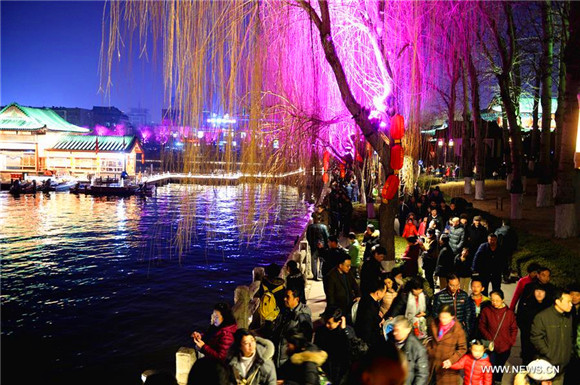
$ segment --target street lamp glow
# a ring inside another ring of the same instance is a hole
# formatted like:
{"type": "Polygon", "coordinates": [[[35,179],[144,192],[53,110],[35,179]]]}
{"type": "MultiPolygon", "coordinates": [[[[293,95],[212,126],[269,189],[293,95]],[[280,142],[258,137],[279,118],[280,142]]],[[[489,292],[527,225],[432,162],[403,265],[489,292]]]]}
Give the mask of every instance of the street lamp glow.
{"type": "Polygon", "coordinates": [[[449,139],[448,147],[449,145],[449,147],[453,147],[454,145],[454,143],[453,139],[449,139]]]}
{"type": "Polygon", "coordinates": [[[439,139],[438,141],[438,145],[439,147],[443,147],[443,143],[444,145],[443,139],[439,139]]]}

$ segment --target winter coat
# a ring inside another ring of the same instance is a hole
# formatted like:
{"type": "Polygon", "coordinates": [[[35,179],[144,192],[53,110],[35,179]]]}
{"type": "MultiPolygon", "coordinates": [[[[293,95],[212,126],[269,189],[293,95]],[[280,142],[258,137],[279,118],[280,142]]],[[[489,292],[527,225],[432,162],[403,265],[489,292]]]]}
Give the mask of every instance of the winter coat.
{"type": "Polygon", "coordinates": [[[440,231],[440,232],[444,230],[445,224],[443,221],[444,220],[442,216],[438,215],[435,217],[434,217],[430,215],[428,217],[428,225],[433,221],[435,221],[436,225],[436,229],[440,231]]]}
{"type": "MultiPolygon", "coordinates": [[[[401,292],[395,299],[391,307],[385,316],[385,318],[393,317],[393,318],[400,315],[405,316],[409,295],[413,294],[409,292],[401,292]]],[[[432,311],[431,305],[432,299],[427,296],[428,295],[424,292],[422,293],[425,295],[426,309],[427,307],[426,314],[426,318],[430,315],[432,311]]]]}
{"type": "Polygon", "coordinates": [[[413,236],[417,236],[419,235],[418,231],[416,227],[413,223],[406,223],[402,235],[403,238],[407,238],[413,236]]]}
{"type": "Polygon", "coordinates": [[[457,385],[460,378],[459,374],[456,370],[442,368],[442,364],[445,360],[449,360],[453,364],[457,362],[467,351],[467,346],[466,337],[460,323],[456,322],[446,334],[445,333],[439,341],[438,336],[438,323],[432,320],[430,328],[433,338],[429,343],[427,348],[430,364],[430,374],[436,376],[436,385],[457,385]]]}
{"type": "Polygon", "coordinates": [[[401,349],[405,354],[408,364],[408,373],[406,381],[406,385],[425,385],[428,383],[429,373],[429,361],[426,348],[423,345],[413,334],[409,334],[409,335],[402,346],[401,349]]]}
{"type": "Polygon", "coordinates": [[[355,325],[355,329],[356,335],[364,341],[370,346],[380,341],[383,337],[381,328],[379,324],[381,323],[381,318],[379,314],[380,304],[372,298],[370,294],[363,294],[358,306],[355,325]]]}
{"type": "Polygon", "coordinates": [[[484,226],[480,225],[477,227],[473,224],[466,229],[467,240],[468,246],[470,250],[470,253],[474,254],[478,249],[481,244],[487,242],[488,230],[484,226]]]}
{"type": "Polygon", "coordinates": [[[337,306],[342,310],[343,314],[349,314],[354,298],[360,297],[360,290],[352,272],[345,274],[340,271],[336,266],[329,273],[327,277],[327,286],[326,290],[327,300],[327,306],[337,306]]]}
{"type": "Polygon", "coordinates": [[[551,283],[541,284],[539,280],[535,279],[533,281],[527,284],[524,288],[519,302],[521,307],[522,302],[525,302],[533,298],[535,289],[539,287],[543,289],[546,293],[544,301],[553,304],[556,298],[555,297],[557,288],[551,283]]]}
{"type": "Polygon", "coordinates": [[[456,255],[461,252],[464,245],[465,239],[465,230],[462,226],[458,225],[451,228],[449,235],[449,244],[455,256],[456,255]]]}
{"type": "Polygon", "coordinates": [[[343,330],[340,326],[333,330],[329,330],[324,324],[315,331],[314,343],[318,348],[324,351],[329,355],[322,367],[332,384],[339,384],[341,380],[348,371],[351,363],[350,356],[347,352],[351,352],[351,343],[355,336],[354,330],[351,326],[347,326],[343,330]]]}
{"type": "Polygon", "coordinates": [[[285,385],[320,385],[320,378],[318,368],[322,366],[326,360],[328,356],[325,351],[318,350],[316,346],[310,345],[303,352],[294,353],[286,363],[280,367],[279,374],[280,372],[279,379],[283,379],[285,385]]]}
{"type": "Polygon", "coordinates": [[[417,275],[419,270],[418,261],[420,255],[422,250],[420,244],[416,243],[411,245],[408,245],[402,256],[403,261],[404,259],[404,264],[402,268],[402,272],[404,277],[412,277],[417,275]]]}
{"type": "Polygon", "coordinates": [[[365,246],[365,248],[363,256],[364,262],[372,258],[373,255],[372,250],[373,246],[378,245],[380,241],[380,232],[379,230],[375,230],[372,234],[368,235],[367,236],[366,232],[363,238],[363,243],[365,246]]]}
{"type": "Polygon", "coordinates": [[[521,333],[521,342],[522,358],[524,363],[528,363],[535,357],[536,353],[535,349],[530,340],[532,324],[536,315],[543,310],[551,306],[552,305],[545,300],[540,303],[533,297],[525,301],[520,301],[520,303],[516,317],[517,323],[521,333]]]}
{"type": "Polygon", "coordinates": [[[371,292],[372,282],[378,280],[382,272],[382,267],[381,263],[377,261],[374,257],[369,258],[371,259],[365,261],[362,266],[360,276],[360,287],[362,294],[367,294],[371,292]]]}
{"type": "Polygon", "coordinates": [[[352,244],[351,243],[348,249],[348,253],[351,258],[351,262],[353,267],[359,267],[361,264],[360,248],[361,248],[360,244],[356,238],[352,244]]]}
{"type": "Polygon", "coordinates": [[[473,256],[470,254],[467,255],[464,262],[461,259],[461,252],[455,256],[454,261],[454,266],[455,272],[459,278],[471,278],[472,272],[473,256]]]}
{"type": "Polygon", "coordinates": [[[455,257],[453,252],[449,245],[445,245],[440,248],[438,259],[437,257],[437,263],[434,275],[441,277],[445,277],[449,274],[454,271],[454,259],[455,257]]]}
{"type": "Polygon", "coordinates": [[[237,324],[232,324],[227,326],[219,327],[217,330],[207,341],[204,340],[205,344],[201,347],[200,351],[207,356],[218,360],[225,361],[229,350],[234,341],[234,334],[237,329],[237,324]]]}
{"type": "Polygon", "coordinates": [[[507,305],[502,308],[498,309],[492,306],[485,306],[481,312],[479,320],[479,331],[484,339],[494,342],[494,351],[499,354],[509,351],[515,344],[518,332],[518,329],[515,315],[507,305]],[[504,314],[506,314],[500,329],[499,327],[504,314]]]}
{"type": "Polygon", "coordinates": [[[334,248],[330,248],[322,249],[320,256],[323,260],[321,271],[325,277],[332,269],[338,265],[338,261],[340,257],[344,255],[348,255],[347,251],[343,248],[339,246],[340,247],[334,248]]]}
{"type": "Polygon", "coordinates": [[[318,249],[318,242],[322,242],[323,246],[325,247],[327,246],[329,234],[327,224],[323,223],[316,223],[316,220],[315,223],[311,224],[307,227],[307,231],[306,236],[307,240],[312,252],[318,249]]]}
{"type": "Polygon", "coordinates": [[[491,369],[492,365],[487,354],[484,354],[481,358],[476,360],[471,353],[469,353],[464,355],[461,359],[451,366],[451,369],[456,370],[464,370],[464,385],[491,385],[493,381],[493,375],[491,369]],[[484,368],[488,368],[484,372],[484,368]]]}
{"type": "Polygon", "coordinates": [[[572,320],[568,313],[559,313],[553,305],[537,314],[533,322],[531,332],[531,341],[539,356],[555,366],[565,367],[570,360],[572,353],[572,320]]]}
{"type": "Polygon", "coordinates": [[[381,313],[383,314],[387,314],[398,294],[398,292],[394,290],[390,291],[386,291],[385,295],[381,301],[380,308],[381,313]]]}
{"type": "Polygon", "coordinates": [[[495,233],[498,237],[498,243],[504,250],[507,255],[511,256],[517,250],[518,246],[518,237],[517,233],[514,229],[509,226],[502,226],[496,230],[495,233]]]}
{"type": "Polygon", "coordinates": [[[280,315],[280,321],[275,331],[273,339],[276,345],[276,360],[275,358],[276,367],[280,367],[288,358],[286,351],[286,333],[291,330],[303,333],[308,340],[311,339],[313,331],[312,317],[310,308],[304,304],[300,303],[292,310],[285,308],[280,315]]]}
{"type": "Polygon", "coordinates": [[[468,335],[471,335],[474,327],[475,319],[475,307],[474,302],[470,299],[468,294],[460,289],[453,295],[451,293],[447,288],[439,292],[434,296],[433,305],[433,317],[437,317],[442,306],[447,304],[452,306],[455,311],[454,315],[468,335]]]}
{"type": "Polygon", "coordinates": [[[272,342],[266,339],[256,337],[256,357],[254,362],[247,372],[245,377],[241,377],[241,360],[239,354],[232,357],[229,363],[234,377],[234,383],[239,383],[246,379],[246,385],[275,385],[277,380],[275,367],[272,358],[274,354],[274,346],[272,342]]]}
{"type": "Polygon", "coordinates": [[[518,280],[512,299],[510,303],[510,308],[514,310],[515,310],[519,300],[522,294],[524,289],[527,284],[532,282],[534,280],[528,275],[526,275],[526,276],[518,280]]]}
{"type": "Polygon", "coordinates": [[[499,245],[497,245],[495,250],[491,249],[490,245],[488,242],[481,244],[474,256],[472,267],[472,270],[482,276],[499,275],[504,271],[507,261],[503,252],[499,245]]]}

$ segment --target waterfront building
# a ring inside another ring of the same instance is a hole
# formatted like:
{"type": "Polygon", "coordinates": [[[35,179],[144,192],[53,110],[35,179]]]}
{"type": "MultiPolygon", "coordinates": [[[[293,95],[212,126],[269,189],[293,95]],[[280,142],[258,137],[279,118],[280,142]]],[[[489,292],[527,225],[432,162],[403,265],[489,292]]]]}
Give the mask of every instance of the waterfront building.
{"type": "Polygon", "coordinates": [[[54,171],[58,174],[66,174],[83,179],[90,175],[96,175],[104,177],[119,177],[122,171],[126,171],[132,177],[136,172],[137,155],[141,154],[141,162],[145,161],[143,150],[135,136],[122,136],[68,135],[59,139],[59,141],[46,152],[46,165],[48,169],[54,171]]]}
{"type": "Polygon", "coordinates": [[[50,109],[46,108],[35,108],[21,106],[15,102],[0,110],[0,179],[7,181],[18,178],[25,178],[27,174],[36,174],[43,173],[47,168],[45,163],[46,151],[58,142],[61,136],[69,134],[83,134],[88,133],[89,129],[71,124],[50,109]]]}

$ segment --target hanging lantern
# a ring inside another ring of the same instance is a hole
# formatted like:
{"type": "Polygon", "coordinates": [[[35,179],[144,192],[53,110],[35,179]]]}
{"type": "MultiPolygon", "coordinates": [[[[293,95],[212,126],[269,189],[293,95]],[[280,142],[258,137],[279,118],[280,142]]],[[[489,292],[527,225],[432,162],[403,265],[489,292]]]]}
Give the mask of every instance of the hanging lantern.
{"type": "Polygon", "coordinates": [[[398,115],[394,115],[391,119],[391,126],[390,130],[391,138],[396,141],[400,141],[403,137],[404,133],[404,119],[402,115],[396,114],[398,115]]]}
{"type": "Polygon", "coordinates": [[[398,191],[399,183],[399,178],[396,174],[392,174],[388,176],[384,185],[381,192],[381,197],[385,200],[389,200],[394,198],[398,191]]]}
{"type": "Polygon", "coordinates": [[[346,174],[345,166],[344,164],[340,164],[340,176],[341,178],[345,178],[346,174]]]}
{"type": "Polygon", "coordinates": [[[326,171],[323,175],[322,179],[323,179],[324,184],[327,184],[329,180],[329,175],[326,171]]]}
{"type": "Polygon", "coordinates": [[[330,154],[328,151],[324,151],[323,158],[323,165],[325,173],[327,170],[328,172],[330,159],[330,154]]]}
{"type": "Polygon", "coordinates": [[[390,161],[390,167],[394,170],[399,170],[403,167],[404,157],[404,150],[402,146],[398,144],[396,144],[391,148],[390,161]]]}

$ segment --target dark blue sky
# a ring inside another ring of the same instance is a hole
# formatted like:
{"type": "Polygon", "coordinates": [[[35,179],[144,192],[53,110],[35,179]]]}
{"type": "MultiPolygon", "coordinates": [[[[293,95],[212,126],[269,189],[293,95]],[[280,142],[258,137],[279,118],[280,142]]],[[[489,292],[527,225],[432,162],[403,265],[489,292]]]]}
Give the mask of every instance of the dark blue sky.
{"type": "Polygon", "coordinates": [[[58,106],[90,108],[94,105],[113,105],[128,113],[130,108],[139,106],[149,108],[152,120],[159,122],[163,100],[162,72],[159,57],[155,65],[137,57],[137,49],[129,57],[129,50],[122,51],[122,60],[115,68],[110,99],[99,93],[99,78],[98,69],[103,9],[103,2],[97,1],[8,1],[2,0],[0,4],[1,18],[1,78],[0,105],[12,102],[33,106],[58,106]]]}

